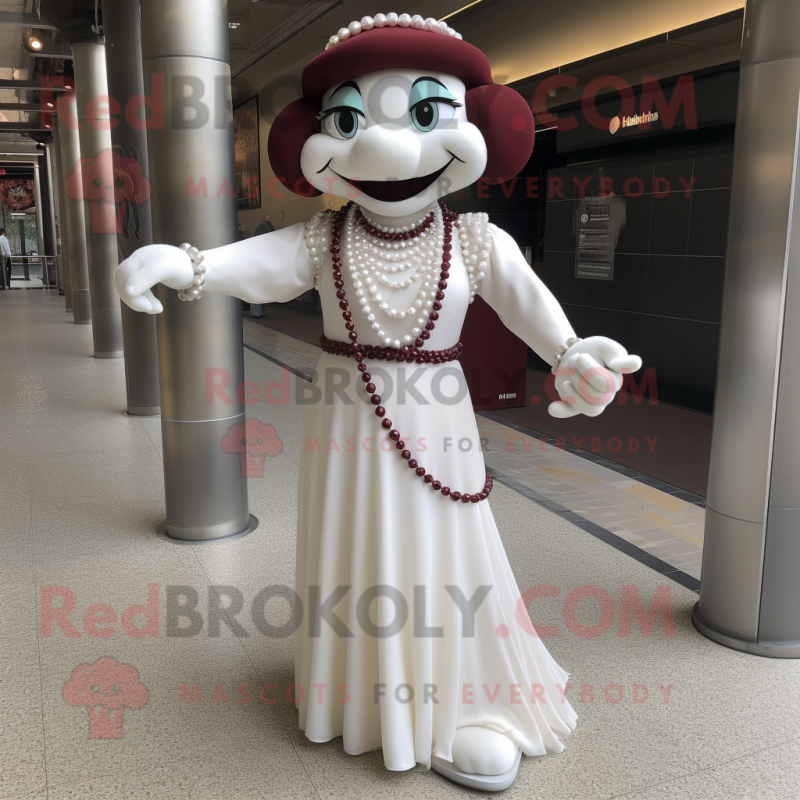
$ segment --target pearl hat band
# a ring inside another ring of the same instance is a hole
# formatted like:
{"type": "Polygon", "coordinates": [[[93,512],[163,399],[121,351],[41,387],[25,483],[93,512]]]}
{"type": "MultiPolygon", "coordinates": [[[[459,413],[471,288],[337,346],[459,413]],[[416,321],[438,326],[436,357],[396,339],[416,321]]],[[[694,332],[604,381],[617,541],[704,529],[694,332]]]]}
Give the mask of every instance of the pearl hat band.
{"type": "Polygon", "coordinates": [[[444,23],[432,18],[424,19],[421,15],[398,14],[391,12],[387,14],[378,13],[375,17],[365,16],[359,21],[352,22],[346,27],[339,30],[337,34],[331,37],[325,48],[327,50],[342,42],[363,32],[374,28],[391,27],[403,27],[448,35],[457,39],[462,39],[461,35],[444,23]]]}

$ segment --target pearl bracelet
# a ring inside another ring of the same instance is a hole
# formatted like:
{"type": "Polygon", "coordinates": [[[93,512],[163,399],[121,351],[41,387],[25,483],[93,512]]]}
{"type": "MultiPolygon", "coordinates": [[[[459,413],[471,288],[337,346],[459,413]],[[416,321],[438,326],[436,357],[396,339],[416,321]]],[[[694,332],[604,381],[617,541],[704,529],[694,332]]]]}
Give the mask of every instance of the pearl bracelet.
{"type": "Polygon", "coordinates": [[[558,347],[555,354],[552,371],[555,375],[560,367],[562,358],[571,347],[581,341],[581,338],[571,337],[563,344],[558,347]]]}
{"type": "Polygon", "coordinates": [[[194,277],[192,286],[185,289],[178,290],[178,296],[181,301],[190,301],[201,298],[203,294],[203,286],[205,282],[204,274],[206,273],[206,268],[203,264],[204,257],[198,248],[192,246],[188,243],[184,243],[180,247],[189,257],[193,263],[194,271],[194,277]]]}

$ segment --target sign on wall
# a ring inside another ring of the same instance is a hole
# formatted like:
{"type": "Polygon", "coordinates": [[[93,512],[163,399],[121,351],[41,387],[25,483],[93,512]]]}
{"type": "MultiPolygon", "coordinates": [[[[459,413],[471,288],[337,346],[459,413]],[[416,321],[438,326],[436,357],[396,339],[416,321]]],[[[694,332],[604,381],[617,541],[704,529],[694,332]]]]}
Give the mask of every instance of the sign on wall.
{"type": "Polygon", "coordinates": [[[578,203],[574,218],[575,244],[575,278],[602,280],[613,280],[614,272],[614,256],[617,242],[625,224],[626,216],[626,201],[624,197],[609,195],[582,198],[578,203]]]}
{"type": "Polygon", "coordinates": [[[234,139],[237,200],[239,210],[261,209],[260,172],[260,151],[258,98],[254,97],[234,109],[234,139]]]}

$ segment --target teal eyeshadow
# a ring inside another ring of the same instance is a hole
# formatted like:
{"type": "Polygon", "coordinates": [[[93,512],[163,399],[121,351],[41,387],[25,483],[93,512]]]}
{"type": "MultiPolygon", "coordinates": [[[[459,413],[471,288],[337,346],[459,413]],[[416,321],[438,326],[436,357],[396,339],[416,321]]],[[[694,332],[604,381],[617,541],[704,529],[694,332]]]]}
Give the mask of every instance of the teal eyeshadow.
{"type": "Polygon", "coordinates": [[[411,90],[409,106],[411,108],[423,101],[436,98],[443,98],[451,100],[455,102],[456,98],[445,88],[440,84],[430,80],[422,80],[415,84],[411,90]]]}
{"type": "Polygon", "coordinates": [[[323,113],[331,108],[348,107],[360,112],[364,116],[364,110],[363,101],[359,92],[353,86],[346,86],[336,91],[329,100],[323,113]]]}

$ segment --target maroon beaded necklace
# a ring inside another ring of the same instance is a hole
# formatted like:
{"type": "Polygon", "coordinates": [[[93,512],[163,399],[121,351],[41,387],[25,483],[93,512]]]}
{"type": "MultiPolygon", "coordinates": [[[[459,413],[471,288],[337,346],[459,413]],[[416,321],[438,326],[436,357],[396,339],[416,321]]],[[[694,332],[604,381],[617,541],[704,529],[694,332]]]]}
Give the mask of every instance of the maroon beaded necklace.
{"type": "MultiPolygon", "coordinates": [[[[331,249],[334,285],[350,343],[332,341],[323,335],[321,339],[324,351],[353,358],[358,362],[358,368],[377,417],[383,419],[381,423],[401,456],[416,475],[430,485],[433,490],[462,503],[477,503],[488,498],[493,488],[492,476],[487,473],[483,490],[475,494],[461,493],[444,486],[422,467],[406,447],[406,443],[387,415],[363,359],[374,358],[421,363],[443,363],[457,359],[463,349],[461,344],[443,351],[422,351],[423,346],[438,319],[447,286],[452,247],[452,229],[459,216],[452,212],[440,201],[444,225],[444,244],[438,289],[428,323],[413,345],[400,348],[378,347],[359,344],[344,287],[340,247],[342,225],[352,202],[336,212],[333,220],[331,249]]],[[[369,234],[383,238],[404,239],[414,238],[433,224],[433,211],[412,231],[392,234],[378,230],[368,223],[359,209],[359,221],[369,234]]]]}
{"type": "MultiPolygon", "coordinates": [[[[357,209],[357,220],[365,231],[372,236],[386,240],[392,240],[396,241],[414,239],[430,228],[434,221],[435,216],[433,210],[428,214],[419,225],[410,231],[398,232],[392,232],[380,230],[368,221],[360,207],[357,209]]],[[[449,209],[446,213],[450,214],[449,209]]]]}

